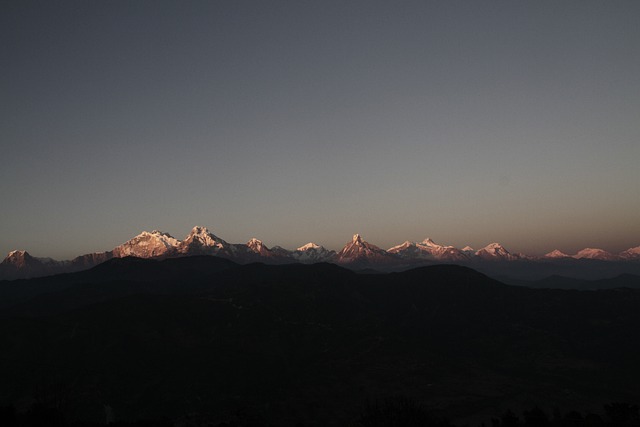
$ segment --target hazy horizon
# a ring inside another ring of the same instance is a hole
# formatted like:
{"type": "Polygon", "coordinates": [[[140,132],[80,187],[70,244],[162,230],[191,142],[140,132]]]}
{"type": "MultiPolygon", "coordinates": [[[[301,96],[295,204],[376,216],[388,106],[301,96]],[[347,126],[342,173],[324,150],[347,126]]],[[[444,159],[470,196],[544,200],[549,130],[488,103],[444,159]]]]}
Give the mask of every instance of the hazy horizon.
{"type": "Polygon", "coordinates": [[[145,230],[160,229],[182,240],[194,225],[202,225],[230,243],[243,243],[254,237],[292,250],[310,241],[338,250],[356,233],[381,248],[429,237],[441,244],[479,248],[496,241],[512,252],[540,255],[557,248],[569,254],[588,246],[617,252],[640,245],[640,44],[640,3],[632,1],[443,2],[259,2],[255,1],[171,2],[9,1],[0,5],[3,66],[0,87],[2,122],[0,129],[0,255],[21,248],[34,255],[65,259],[86,253],[109,250],[145,230]]]}

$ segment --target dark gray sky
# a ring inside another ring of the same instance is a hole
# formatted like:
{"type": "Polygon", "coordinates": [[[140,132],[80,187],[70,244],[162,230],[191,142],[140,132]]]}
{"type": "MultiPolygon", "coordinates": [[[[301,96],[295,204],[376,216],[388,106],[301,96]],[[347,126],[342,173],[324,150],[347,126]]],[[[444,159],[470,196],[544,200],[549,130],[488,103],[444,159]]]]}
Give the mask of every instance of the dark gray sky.
{"type": "Polygon", "coordinates": [[[442,244],[482,246],[497,240],[513,251],[543,253],[556,248],[570,252],[588,245],[618,251],[640,243],[640,1],[299,1],[18,1],[0,2],[0,146],[0,252],[27,248],[33,255],[66,258],[91,251],[108,250],[143,230],[162,229],[182,239],[194,225],[204,225],[229,242],[243,242],[254,236],[291,249],[311,240],[337,250],[356,232],[382,247],[430,237],[442,244]]]}

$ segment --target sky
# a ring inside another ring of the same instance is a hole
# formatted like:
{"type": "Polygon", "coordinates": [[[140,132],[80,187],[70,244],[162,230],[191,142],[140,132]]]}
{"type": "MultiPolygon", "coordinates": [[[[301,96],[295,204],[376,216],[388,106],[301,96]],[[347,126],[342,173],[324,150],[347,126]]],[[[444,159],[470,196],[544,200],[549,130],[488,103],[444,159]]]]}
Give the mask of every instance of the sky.
{"type": "Polygon", "coordinates": [[[183,239],[194,225],[203,225],[228,242],[245,242],[252,237],[291,249],[312,241],[336,250],[357,234],[382,248],[429,237],[442,244],[479,247],[498,241],[511,251],[541,255],[556,248],[571,253],[588,246],[617,252],[640,244],[640,1],[241,1],[15,1],[0,2],[0,254],[23,248],[33,255],[67,259],[88,252],[109,250],[144,230],[158,229],[183,239]]]}

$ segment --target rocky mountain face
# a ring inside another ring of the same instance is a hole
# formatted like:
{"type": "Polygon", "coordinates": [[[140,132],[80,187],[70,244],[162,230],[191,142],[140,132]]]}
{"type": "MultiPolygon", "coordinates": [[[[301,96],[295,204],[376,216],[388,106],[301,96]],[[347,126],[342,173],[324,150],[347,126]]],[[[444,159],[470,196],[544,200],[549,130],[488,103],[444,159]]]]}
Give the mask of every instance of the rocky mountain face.
{"type": "Polygon", "coordinates": [[[121,258],[128,256],[143,258],[152,258],[159,257],[176,253],[180,242],[169,234],[155,230],[149,233],[144,231],[137,236],[112,250],[113,257],[121,258]]]}
{"type": "Polygon", "coordinates": [[[64,271],[64,267],[68,265],[68,262],[59,262],[49,258],[37,258],[30,255],[27,251],[21,250],[16,250],[9,253],[5,259],[0,264],[0,278],[4,277],[9,278],[19,278],[41,276],[56,274],[64,271]]]}
{"type": "Polygon", "coordinates": [[[348,265],[363,264],[387,264],[392,262],[397,259],[397,256],[363,240],[359,234],[355,234],[352,239],[352,241],[347,243],[340,252],[338,252],[334,260],[335,263],[348,265]]]}
{"type": "Polygon", "coordinates": [[[187,237],[181,242],[177,243],[176,248],[178,253],[186,255],[231,255],[230,245],[224,240],[210,232],[206,227],[196,226],[191,231],[187,237]]]}
{"type": "MultiPolygon", "coordinates": [[[[402,269],[435,263],[453,263],[473,266],[488,274],[500,274],[499,268],[508,271],[507,264],[529,268],[533,265],[555,263],[596,262],[605,261],[613,263],[638,263],[640,259],[640,246],[628,249],[616,255],[601,249],[586,248],[572,255],[555,250],[539,258],[510,252],[499,243],[492,243],[478,250],[467,246],[462,249],[447,245],[441,245],[428,238],[420,242],[408,241],[385,250],[366,241],[357,233],[338,253],[311,242],[294,250],[288,250],[279,246],[270,248],[257,238],[253,238],[245,244],[230,243],[219,237],[205,227],[195,226],[182,241],[167,233],[156,230],[149,232],[145,231],[109,251],[85,254],[68,261],[58,261],[48,258],[36,258],[23,251],[12,251],[0,265],[0,280],[36,277],[85,270],[113,258],[134,257],[152,259],[159,259],[198,255],[213,255],[241,263],[262,262],[271,264],[328,262],[346,266],[356,270],[369,268],[385,270],[402,269]]],[[[548,270],[553,274],[562,274],[564,270],[548,270]]],[[[635,270],[620,272],[635,273],[635,270]]]]}

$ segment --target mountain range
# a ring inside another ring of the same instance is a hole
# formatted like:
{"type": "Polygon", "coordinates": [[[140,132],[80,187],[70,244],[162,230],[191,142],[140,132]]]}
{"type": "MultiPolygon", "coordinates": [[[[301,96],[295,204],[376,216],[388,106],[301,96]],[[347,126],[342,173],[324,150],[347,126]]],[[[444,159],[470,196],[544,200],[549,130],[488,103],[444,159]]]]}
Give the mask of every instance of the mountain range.
{"type": "MultiPolygon", "coordinates": [[[[11,251],[0,265],[0,279],[9,280],[44,276],[85,270],[113,258],[134,257],[149,259],[159,259],[198,255],[213,255],[244,264],[254,262],[273,264],[330,262],[356,270],[373,269],[384,271],[399,270],[436,263],[450,263],[471,265],[488,274],[499,275],[505,263],[526,264],[527,268],[534,264],[544,266],[549,270],[549,264],[566,266],[581,260],[604,261],[618,265],[631,262],[634,266],[631,271],[621,270],[615,273],[636,273],[640,264],[640,245],[615,254],[600,249],[586,248],[571,256],[556,249],[540,258],[520,253],[511,253],[499,243],[492,243],[478,250],[468,246],[462,249],[438,244],[428,238],[420,242],[408,241],[385,250],[366,241],[357,233],[338,253],[315,243],[308,243],[294,250],[288,250],[279,246],[269,248],[261,240],[253,238],[244,244],[230,243],[212,233],[205,227],[196,225],[182,241],[167,233],[156,230],[149,232],[145,231],[109,251],[81,255],[71,260],[59,261],[48,258],[37,258],[22,250],[11,251]]],[[[568,272],[552,270],[551,274],[565,274],[568,272]]]]}

